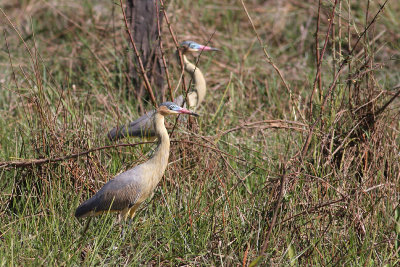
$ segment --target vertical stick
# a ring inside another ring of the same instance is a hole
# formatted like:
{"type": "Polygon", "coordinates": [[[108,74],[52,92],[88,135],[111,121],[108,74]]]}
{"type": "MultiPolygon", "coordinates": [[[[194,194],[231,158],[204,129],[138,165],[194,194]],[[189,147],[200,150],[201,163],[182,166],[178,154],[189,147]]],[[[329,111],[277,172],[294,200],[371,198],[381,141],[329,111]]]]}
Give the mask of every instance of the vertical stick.
{"type": "MultiPolygon", "coordinates": [[[[316,90],[317,84],[318,83],[319,84],[320,82],[322,62],[327,46],[332,28],[335,15],[335,11],[337,4],[338,0],[335,0],[334,4],[332,8],[332,12],[329,18],[329,23],[327,31],[325,37],[324,45],[319,56],[319,62],[317,66],[317,72],[314,80],[312,93],[316,90]]],[[[313,93],[310,99],[309,107],[310,105],[310,111],[312,111],[312,101],[313,93]]],[[[321,106],[321,114],[322,112],[325,106],[321,106]]],[[[321,92],[321,96],[322,94],[322,90],[320,90],[321,92]]],[[[322,97],[321,100],[322,102],[322,97]]]]}

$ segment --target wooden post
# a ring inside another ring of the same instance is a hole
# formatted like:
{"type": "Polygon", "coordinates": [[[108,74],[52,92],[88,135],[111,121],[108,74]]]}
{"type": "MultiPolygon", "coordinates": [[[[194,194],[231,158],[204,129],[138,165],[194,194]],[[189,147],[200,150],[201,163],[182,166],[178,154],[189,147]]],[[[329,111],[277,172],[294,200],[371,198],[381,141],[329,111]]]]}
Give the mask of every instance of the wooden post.
{"type": "MultiPolygon", "coordinates": [[[[159,44],[158,21],[159,19],[161,25],[163,17],[161,12],[157,12],[157,5],[160,10],[160,5],[158,0],[127,0],[126,11],[129,27],[141,58],[147,76],[154,90],[155,97],[160,101],[165,101],[165,95],[163,86],[164,84],[164,75],[165,71],[162,62],[161,53],[159,44]]],[[[129,71],[131,80],[134,88],[134,92],[139,102],[141,109],[143,109],[142,100],[150,98],[146,92],[140,72],[138,69],[138,62],[135,55],[133,54],[129,61],[129,71]]]]}

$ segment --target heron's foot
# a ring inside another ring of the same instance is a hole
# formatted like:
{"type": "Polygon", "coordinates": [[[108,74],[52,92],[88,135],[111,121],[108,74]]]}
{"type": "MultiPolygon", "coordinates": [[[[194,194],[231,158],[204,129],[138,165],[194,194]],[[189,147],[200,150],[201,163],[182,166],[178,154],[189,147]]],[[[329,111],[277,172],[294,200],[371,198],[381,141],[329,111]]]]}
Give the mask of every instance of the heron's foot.
{"type": "Polygon", "coordinates": [[[130,229],[133,221],[133,218],[130,218],[128,224],[128,226],[130,229]]]}
{"type": "Polygon", "coordinates": [[[122,225],[122,228],[120,237],[121,237],[124,242],[125,239],[127,229],[126,231],[125,228],[126,228],[130,229],[133,221],[133,218],[130,218],[128,222],[125,221],[122,225]]]}
{"type": "Polygon", "coordinates": [[[123,224],[122,226],[122,230],[121,231],[120,237],[124,242],[125,236],[125,229],[123,224]]]}

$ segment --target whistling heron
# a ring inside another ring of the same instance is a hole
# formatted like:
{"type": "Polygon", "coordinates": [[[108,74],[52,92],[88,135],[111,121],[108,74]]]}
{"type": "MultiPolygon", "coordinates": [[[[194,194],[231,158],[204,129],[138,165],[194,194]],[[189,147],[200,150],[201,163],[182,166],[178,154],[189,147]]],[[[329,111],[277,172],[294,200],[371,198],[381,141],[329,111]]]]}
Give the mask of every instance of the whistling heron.
{"type": "MultiPolygon", "coordinates": [[[[191,52],[212,51],[219,51],[219,49],[202,45],[192,41],[185,41],[180,44],[179,50],[181,50],[185,71],[190,74],[195,88],[188,92],[187,98],[189,107],[195,109],[199,106],[204,99],[206,94],[206,82],[204,76],[198,67],[187,59],[186,54],[191,52]]],[[[109,140],[117,140],[128,136],[145,138],[154,137],[155,133],[153,126],[150,119],[156,110],[152,110],[142,116],[136,120],[130,123],[126,126],[118,126],[109,131],[108,136],[109,140]]],[[[179,95],[174,102],[180,106],[184,106],[184,95],[179,95]]]]}
{"type": "Polygon", "coordinates": [[[80,218],[98,215],[109,211],[120,213],[124,219],[130,218],[132,219],[139,205],[150,196],[162,177],[164,173],[168,163],[170,144],[169,136],[164,124],[164,116],[175,114],[185,114],[198,116],[197,114],[184,108],[180,107],[176,104],[172,102],[165,102],[160,105],[158,109],[154,112],[150,119],[153,125],[158,141],[157,147],[149,160],[141,164],[118,175],[108,182],[92,197],[80,205],[75,212],[75,217],[80,218]]]}

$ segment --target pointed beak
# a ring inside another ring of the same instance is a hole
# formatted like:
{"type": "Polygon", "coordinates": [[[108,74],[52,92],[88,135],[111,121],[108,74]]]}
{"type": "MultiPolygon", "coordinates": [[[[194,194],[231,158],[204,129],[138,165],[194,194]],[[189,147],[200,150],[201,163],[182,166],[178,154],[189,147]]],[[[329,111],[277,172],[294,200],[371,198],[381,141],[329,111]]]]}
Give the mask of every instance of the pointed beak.
{"type": "Polygon", "coordinates": [[[220,51],[219,49],[212,47],[207,46],[199,45],[199,51],[220,51]]]}
{"type": "Polygon", "coordinates": [[[181,108],[178,112],[178,113],[192,115],[197,117],[200,116],[196,113],[185,108],[181,108]]]}

